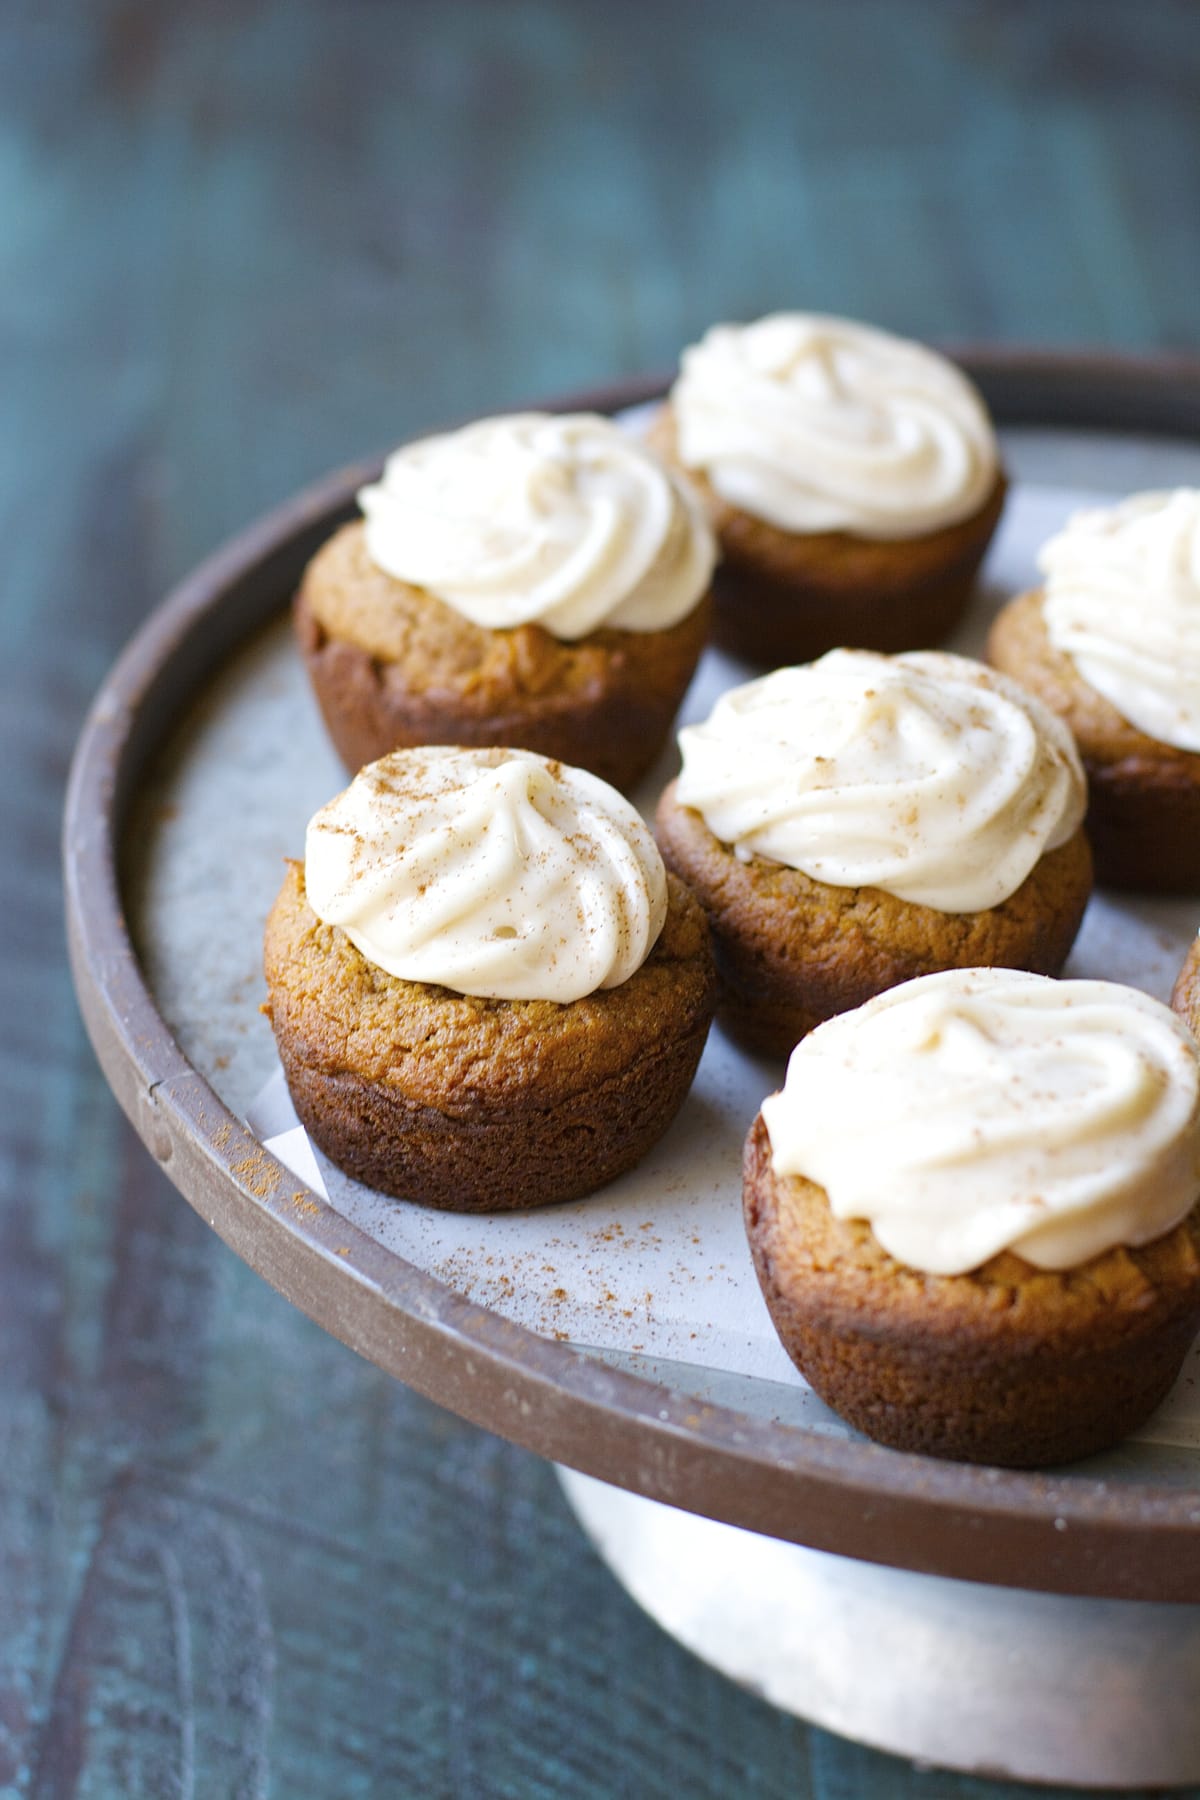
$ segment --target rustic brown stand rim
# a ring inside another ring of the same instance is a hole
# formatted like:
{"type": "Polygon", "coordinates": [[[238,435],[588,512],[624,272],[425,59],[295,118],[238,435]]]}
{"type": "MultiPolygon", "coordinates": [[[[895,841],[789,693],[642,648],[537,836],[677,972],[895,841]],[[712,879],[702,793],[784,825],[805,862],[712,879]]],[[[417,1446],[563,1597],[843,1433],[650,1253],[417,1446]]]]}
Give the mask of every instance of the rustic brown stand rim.
{"type": "MultiPolygon", "coordinates": [[[[70,961],[87,1028],[110,1085],[141,1138],[188,1201],[249,1265],[332,1334],[428,1398],[530,1449],[615,1485],[757,1532],[854,1558],[991,1584],[1124,1599],[1200,1601],[1200,1493],[1131,1481],[1112,1485],[1082,1474],[1022,1474],[934,1462],[697,1402],[581,1351],[534,1334],[471,1302],[358,1231],[268,1154],[187,1060],[156,1007],[126,925],[123,831],[140,782],[186,706],[232,651],[285,604],[301,567],[331,529],[352,512],[354,491],[379,466],[376,460],[336,472],[250,527],[179,584],[138,633],[101,686],[86,720],[72,766],[63,828],[70,961]]],[[[1200,360],[990,349],[961,352],[1001,424],[1089,428],[1162,436],[1200,436],[1200,360]]],[[[616,410],[661,395],[665,382],[645,377],[555,402],[554,409],[616,410]]]]}

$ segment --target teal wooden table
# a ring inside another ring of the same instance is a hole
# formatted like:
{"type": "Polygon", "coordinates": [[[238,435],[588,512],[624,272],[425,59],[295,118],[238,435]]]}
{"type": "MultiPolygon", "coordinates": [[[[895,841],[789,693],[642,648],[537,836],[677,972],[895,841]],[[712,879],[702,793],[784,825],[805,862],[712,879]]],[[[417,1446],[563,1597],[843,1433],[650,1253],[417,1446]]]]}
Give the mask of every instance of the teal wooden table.
{"type": "Polygon", "coordinates": [[[996,1800],[1014,1787],[921,1770],[803,1727],[710,1674],[645,1621],[588,1550],[545,1466],[417,1400],[315,1329],[242,1266],[184,1205],[123,1123],[82,1036],[62,953],[56,841],[65,764],[84,709],[114,654],[175,577],[232,530],[324,469],[441,420],[670,362],[711,320],[795,304],[863,316],[924,337],[1196,349],[1200,338],[1200,19],[1189,4],[714,4],[709,0],[408,4],[5,0],[0,18],[0,509],[7,560],[0,592],[0,891],[0,1794],[44,1797],[239,1796],[910,1796],[996,1800]]]}

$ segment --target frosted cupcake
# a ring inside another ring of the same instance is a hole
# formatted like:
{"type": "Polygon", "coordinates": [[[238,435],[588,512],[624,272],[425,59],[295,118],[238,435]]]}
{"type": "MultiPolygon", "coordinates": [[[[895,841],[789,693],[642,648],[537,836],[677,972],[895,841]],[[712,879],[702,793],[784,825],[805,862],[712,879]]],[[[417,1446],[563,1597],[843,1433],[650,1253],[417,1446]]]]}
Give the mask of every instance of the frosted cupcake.
{"type": "Polygon", "coordinates": [[[719,539],[723,559],[715,585],[718,640],[733,653],[767,666],[805,661],[841,644],[895,652],[940,642],[958,621],[1002,509],[1005,488],[994,433],[981,396],[960,369],[927,348],[863,324],[812,314],[782,312],[747,326],[717,325],[683,355],[680,374],[651,438],[697,484],[719,539]]]}
{"type": "Polygon", "coordinates": [[[669,1126],[690,1087],[711,1019],[715,983],[703,916],[685,887],[666,874],[648,828],[623,796],[591,775],[519,750],[434,747],[390,754],[365,770],[309,822],[304,863],[291,863],[264,935],[267,1007],[296,1113],[319,1147],[343,1170],[387,1194],[457,1211],[510,1210],[580,1197],[633,1166],[669,1126]]]}
{"type": "Polygon", "coordinates": [[[745,1222],[760,1284],[784,1347],[819,1394],[854,1426],[899,1449],[1016,1466],[1048,1465],[1098,1452],[1138,1426],[1169,1391],[1200,1322],[1200,1058],[1194,1038],[1166,1007],[1138,992],[1100,981],[1054,982],[1010,970],[948,972],[909,983],[820,1028],[795,1049],[783,1091],[766,1100],[746,1143],[745,1222]]]}
{"type": "Polygon", "coordinates": [[[1079,927],[1091,888],[1091,861],[1084,833],[1085,779],[1069,732],[1057,717],[1014,682],[968,659],[935,651],[896,656],[840,650],[802,667],[780,670],[724,694],[706,722],[680,732],[683,771],[659,802],[656,833],[667,865],[690,884],[708,914],[721,981],[720,1022],[749,1049],[781,1056],[819,1022],[913,976],[947,968],[1000,964],[1050,974],[1060,971],[1079,927]]]}
{"type": "Polygon", "coordinates": [[[699,504],[688,484],[606,419],[592,415],[523,414],[494,418],[405,446],[389,458],[379,482],[361,491],[362,521],[344,527],[317,554],[304,576],[294,612],[300,643],[328,731],[351,771],[393,749],[429,743],[521,746],[593,772],[624,790],[636,782],[659,754],[708,634],[715,545],[699,504]]]}
{"type": "Polygon", "coordinates": [[[1079,745],[1089,781],[1088,827],[1102,884],[1163,892],[1200,890],[1200,490],[1180,489],[1135,495],[1112,507],[1079,512],[1042,550],[1039,559],[1045,585],[1014,600],[997,617],[988,642],[989,659],[1033,690],[1068,723],[1079,745]]]}

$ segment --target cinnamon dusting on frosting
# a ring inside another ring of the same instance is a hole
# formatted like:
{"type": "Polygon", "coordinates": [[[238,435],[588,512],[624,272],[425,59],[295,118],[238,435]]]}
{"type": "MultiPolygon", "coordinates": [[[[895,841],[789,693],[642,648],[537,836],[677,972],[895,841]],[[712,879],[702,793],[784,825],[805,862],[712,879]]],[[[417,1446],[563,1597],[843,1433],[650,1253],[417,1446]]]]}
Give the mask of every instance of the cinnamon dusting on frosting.
{"type": "Polygon", "coordinates": [[[326,923],[340,926],[368,961],[403,979],[430,982],[482,998],[568,1001],[627,980],[644,961],[661,931],[667,904],[665,871],[649,831],[633,807],[609,785],[581,770],[516,749],[469,750],[435,747],[394,753],[369,766],[310,822],[306,847],[306,888],[314,912],[326,923]]]}

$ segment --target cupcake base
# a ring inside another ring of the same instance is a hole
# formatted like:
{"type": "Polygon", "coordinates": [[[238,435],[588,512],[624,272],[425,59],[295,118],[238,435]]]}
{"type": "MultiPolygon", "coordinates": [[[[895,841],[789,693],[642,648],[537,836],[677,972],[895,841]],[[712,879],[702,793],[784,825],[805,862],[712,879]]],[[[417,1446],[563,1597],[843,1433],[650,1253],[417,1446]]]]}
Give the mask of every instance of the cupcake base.
{"type": "Polygon", "coordinates": [[[710,633],[711,601],[707,595],[678,625],[648,633],[603,629],[571,644],[560,641],[536,625],[495,632],[476,626],[437,599],[389,576],[370,562],[360,524],[345,527],[313,559],[295,603],[294,621],[299,644],[330,738],[351,773],[393,749],[435,744],[520,747],[589,770],[626,792],[646,773],[664,746],[674,717],[710,633]]]}
{"type": "Polygon", "coordinates": [[[684,469],[678,458],[674,424],[669,409],[663,408],[650,430],[651,446],[685,474],[698,491],[720,543],[722,558],[714,577],[714,640],[732,655],[761,666],[778,667],[812,660],[833,648],[852,647],[891,653],[940,645],[960,621],[980,565],[1003,510],[1007,484],[1001,473],[983,506],[968,519],[919,537],[893,540],[866,539],[847,532],[792,534],[752,516],[721,498],[701,470],[684,469]]]}
{"type": "Polygon", "coordinates": [[[679,805],[674,783],[662,795],[655,823],[659,846],[668,868],[691,886],[708,916],[721,988],[717,1021],[743,1047],[760,1054],[784,1056],[817,1024],[909,979],[948,968],[996,966],[1052,975],[1060,973],[1081,923],[1091,890],[1091,858],[1083,832],[1043,856],[1017,892],[994,908],[967,914],[946,914],[870,888],[838,888],[761,857],[742,862],[713,835],[698,812],[679,805]]]}
{"type": "Polygon", "coordinates": [[[1113,1249],[1074,1271],[1041,1271],[1006,1251],[972,1273],[953,1277],[923,1274],[887,1255],[865,1222],[834,1219],[824,1189],[800,1177],[774,1174],[766,1128],[760,1114],[747,1139],[744,1164],[744,1216],[755,1269],[773,1322],[787,1353],[822,1399],[857,1429],[895,1449],[1014,1467],[1052,1466],[1093,1454],[1114,1444],[1144,1421],[1170,1390],[1200,1323],[1200,1207],[1166,1236],[1138,1250],[1113,1249]]]}

